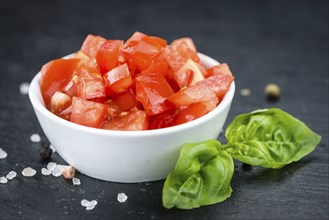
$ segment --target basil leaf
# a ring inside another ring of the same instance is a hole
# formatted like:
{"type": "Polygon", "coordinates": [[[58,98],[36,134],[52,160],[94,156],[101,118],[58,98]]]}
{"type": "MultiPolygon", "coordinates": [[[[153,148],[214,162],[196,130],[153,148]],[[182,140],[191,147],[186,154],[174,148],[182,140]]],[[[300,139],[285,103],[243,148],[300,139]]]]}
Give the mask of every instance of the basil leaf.
{"type": "Polygon", "coordinates": [[[230,183],[234,170],[233,158],[225,151],[220,151],[220,143],[216,140],[209,140],[200,143],[192,144],[184,144],[180,152],[180,155],[175,168],[167,177],[163,189],[163,194],[162,198],[164,207],[169,208],[175,207],[183,209],[190,209],[223,201],[231,196],[232,191],[230,183]]]}
{"type": "Polygon", "coordinates": [[[285,112],[279,109],[274,108],[272,109],[267,109],[254,111],[250,113],[237,116],[231,124],[227,127],[225,135],[228,143],[224,148],[232,157],[245,163],[256,166],[261,166],[269,168],[280,168],[292,162],[297,161],[314,150],[321,140],[321,136],[320,136],[308,128],[304,123],[285,112]]]}

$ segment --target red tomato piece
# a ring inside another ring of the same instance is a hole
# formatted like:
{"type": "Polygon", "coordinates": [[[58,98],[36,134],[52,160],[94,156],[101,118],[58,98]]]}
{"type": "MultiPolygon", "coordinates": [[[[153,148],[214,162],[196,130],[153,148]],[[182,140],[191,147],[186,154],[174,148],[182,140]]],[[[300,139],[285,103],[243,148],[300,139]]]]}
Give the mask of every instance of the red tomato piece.
{"type": "Polygon", "coordinates": [[[174,121],[176,109],[169,109],[169,110],[159,114],[150,116],[148,129],[157,129],[169,127],[174,125],[174,121]]]}
{"type": "Polygon", "coordinates": [[[64,90],[65,93],[71,97],[76,96],[77,96],[77,88],[78,80],[79,78],[77,74],[73,74],[70,81],[68,83],[65,87],[64,90]]]}
{"type": "Polygon", "coordinates": [[[139,75],[136,79],[136,99],[141,102],[146,112],[150,115],[158,114],[167,110],[171,108],[171,104],[167,101],[167,97],[173,94],[173,90],[172,89],[166,80],[163,75],[155,73],[144,75],[139,75]]]}
{"type": "Polygon", "coordinates": [[[50,107],[50,111],[55,114],[57,115],[65,109],[69,107],[72,103],[72,100],[70,96],[64,93],[60,92],[56,91],[58,92],[55,92],[51,99],[50,107]]]}
{"type": "Polygon", "coordinates": [[[72,107],[71,118],[70,120],[75,123],[86,126],[93,127],[97,128],[101,126],[107,114],[108,110],[107,106],[103,104],[86,100],[81,98],[75,97],[73,97],[72,102],[72,107]]]}
{"type": "Polygon", "coordinates": [[[193,60],[194,62],[199,63],[200,61],[199,56],[198,58],[197,52],[192,50],[185,41],[179,41],[179,42],[166,48],[164,55],[169,65],[174,71],[178,71],[187,61],[189,59],[193,60]]]}
{"type": "Polygon", "coordinates": [[[198,83],[197,84],[206,86],[208,88],[215,92],[218,99],[221,101],[229,89],[231,84],[234,79],[234,77],[230,75],[217,75],[206,78],[205,80],[201,81],[198,83]]]}
{"type": "Polygon", "coordinates": [[[127,114],[123,116],[119,117],[115,117],[104,123],[101,128],[111,130],[131,130],[129,131],[136,130],[146,130],[148,126],[148,121],[146,113],[144,111],[138,110],[139,111],[131,112],[127,112],[127,114]]]}
{"type": "Polygon", "coordinates": [[[224,75],[233,76],[233,75],[229,67],[226,63],[221,63],[223,64],[216,65],[206,70],[207,72],[207,76],[210,77],[208,76],[219,75],[224,75]]]}
{"type": "Polygon", "coordinates": [[[190,49],[195,52],[197,52],[196,46],[195,45],[192,39],[187,37],[182,38],[178,39],[177,39],[172,42],[171,45],[171,46],[175,48],[180,46],[178,45],[182,43],[180,42],[185,42],[189,48],[190,49]]]}
{"type": "Polygon", "coordinates": [[[216,108],[216,104],[215,106],[213,102],[197,102],[199,103],[194,103],[190,105],[186,108],[182,110],[177,113],[173,123],[175,125],[183,124],[201,117],[202,116],[206,114],[215,108],[216,108]]]}
{"type": "Polygon", "coordinates": [[[172,103],[177,106],[186,106],[199,102],[205,102],[209,104],[210,105],[217,105],[219,101],[214,92],[205,85],[203,84],[199,84],[204,81],[200,81],[202,82],[198,83],[193,86],[182,89],[176,93],[168,97],[168,100],[172,103]]]}
{"type": "Polygon", "coordinates": [[[41,91],[46,107],[49,108],[51,98],[56,91],[62,91],[67,84],[70,80],[73,72],[77,65],[79,61],[79,59],[57,59],[52,61],[51,61],[44,65],[41,70],[40,87],[41,91]]]}
{"type": "Polygon", "coordinates": [[[132,78],[129,71],[127,64],[123,64],[115,68],[108,72],[103,76],[106,82],[106,92],[109,96],[115,93],[121,93],[125,91],[129,88],[132,83],[132,78]]]}
{"type": "Polygon", "coordinates": [[[136,69],[139,73],[144,70],[152,63],[152,59],[156,57],[159,53],[163,51],[166,45],[166,41],[160,38],[156,37],[152,37],[139,32],[135,32],[131,37],[124,45],[122,52],[124,55],[133,74],[136,69]]]}
{"type": "Polygon", "coordinates": [[[204,77],[198,65],[193,60],[189,59],[188,59],[186,63],[176,72],[174,74],[174,78],[178,85],[182,88],[186,87],[191,86],[204,79],[204,77]]]}
{"type": "Polygon", "coordinates": [[[125,111],[137,105],[137,101],[133,93],[129,88],[129,90],[123,93],[112,97],[112,99],[119,107],[122,111],[125,111]]]}
{"type": "Polygon", "coordinates": [[[96,61],[100,69],[100,72],[103,74],[111,70],[119,65],[119,60],[120,50],[122,49],[123,45],[123,41],[121,40],[108,40],[103,44],[102,44],[96,55],[96,61]]]}
{"type": "Polygon", "coordinates": [[[94,36],[96,35],[89,34],[85,39],[80,50],[85,54],[91,58],[95,58],[97,53],[101,46],[105,43],[106,39],[100,36],[94,36]]]}

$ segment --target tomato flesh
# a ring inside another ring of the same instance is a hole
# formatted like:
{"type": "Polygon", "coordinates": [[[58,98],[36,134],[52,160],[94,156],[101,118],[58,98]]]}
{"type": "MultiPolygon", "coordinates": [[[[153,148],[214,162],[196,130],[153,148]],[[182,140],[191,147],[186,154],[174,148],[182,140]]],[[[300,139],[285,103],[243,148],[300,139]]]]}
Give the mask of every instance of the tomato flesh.
{"type": "Polygon", "coordinates": [[[51,61],[44,65],[41,70],[40,87],[43,99],[47,108],[51,107],[50,106],[50,102],[51,98],[56,91],[63,91],[64,88],[70,80],[73,72],[77,65],[79,61],[79,59],[57,59],[52,61],[51,61]]]}
{"type": "Polygon", "coordinates": [[[209,76],[218,75],[224,75],[233,76],[233,75],[229,67],[226,63],[221,63],[223,64],[216,65],[206,70],[208,78],[209,76]]]}
{"type": "Polygon", "coordinates": [[[107,114],[108,110],[106,105],[76,97],[73,97],[72,102],[72,109],[71,116],[70,120],[75,123],[82,125],[96,128],[100,127],[104,120],[107,114]]]}
{"type": "Polygon", "coordinates": [[[176,125],[183,124],[194,120],[206,114],[215,108],[217,106],[213,103],[203,102],[198,102],[190,105],[185,108],[177,113],[174,119],[173,124],[176,125]]]}
{"type": "Polygon", "coordinates": [[[127,64],[123,64],[113,69],[105,74],[104,73],[104,78],[106,82],[106,91],[107,95],[110,95],[123,92],[129,88],[132,83],[132,78],[129,71],[127,64]]]}
{"type": "Polygon", "coordinates": [[[151,74],[139,75],[136,79],[136,99],[141,102],[146,112],[150,115],[158,114],[167,110],[173,106],[167,101],[167,97],[173,94],[173,91],[163,75],[155,73],[149,73],[151,74]]]}
{"type": "Polygon", "coordinates": [[[100,36],[96,36],[91,34],[89,34],[85,39],[80,50],[85,54],[91,58],[95,59],[97,53],[100,48],[106,41],[106,39],[100,36]]]}
{"type": "Polygon", "coordinates": [[[234,78],[233,76],[229,75],[217,75],[206,78],[205,80],[203,80],[196,84],[200,85],[204,85],[205,86],[214,92],[219,100],[222,100],[225,95],[229,89],[232,82],[233,82],[234,78]]]}
{"type": "Polygon", "coordinates": [[[122,49],[123,45],[123,41],[121,40],[108,40],[103,44],[102,44],[96,55],[96,61],[100,69],[100,72],[103,74],[111,70],[119,65],[119,60],[120,50],[122,49]]]}
{"type": "Polygon", "coordinates": [[[125,111],[136,106],[137,104],[137,100],[136,100],[135,96],[131,90],[129,90],[121,94],[119,94],[113,97],[112,99],[119,107],[122,111],[125,111]]]}
{"type": "Polygon", "coordinates": [[[146,130],[148,126],[148,121],[146,113],[144,111],[138,110],[140,111],[130,112],[123,116],[113,118],[103,124],[101,128],[111,130],[129,130],[131,131],[136,130],[134,131],[142,130],[146,130]]]}

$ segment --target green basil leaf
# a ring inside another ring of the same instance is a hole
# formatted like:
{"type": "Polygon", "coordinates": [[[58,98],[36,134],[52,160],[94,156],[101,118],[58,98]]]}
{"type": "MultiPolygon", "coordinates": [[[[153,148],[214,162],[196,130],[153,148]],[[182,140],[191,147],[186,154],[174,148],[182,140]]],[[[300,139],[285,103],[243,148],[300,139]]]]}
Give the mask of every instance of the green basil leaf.
{"type": "Polygon", "coordinates": [[[267,109],[254,111],[250,113],[237,116],[231,124],[227,127],[225,136],[228,142],[229,143],[223,147],[232,157],[245,163],[256,166],[261,166],[269,168],[280,168],[292,162],[297,161],[314,150],[321,140],[321,136],[315,133],[302,122],[289,114],[279,109],[274,108],[272,109],[267,109]]]}
{"type": "Polygon", "coordinates": [[[209,140],[200,143],[192,144],[184,144],[180,152],[180,155],[175,168],[167,177],[163,189],[163,194],[162,198],[164,207],[169,208],[175,207],[183,209],[190,209],[223,201],[231,196],[232,190],[230,184],[234,170],[233,158],[226,152],[220,150],[220,143],[216,140],[209,140]]]}

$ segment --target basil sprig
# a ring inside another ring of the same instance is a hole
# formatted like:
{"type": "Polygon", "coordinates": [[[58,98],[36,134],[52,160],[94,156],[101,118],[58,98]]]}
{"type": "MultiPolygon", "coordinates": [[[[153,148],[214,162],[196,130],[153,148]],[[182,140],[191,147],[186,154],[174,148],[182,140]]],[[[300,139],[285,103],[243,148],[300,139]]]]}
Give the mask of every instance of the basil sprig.
{"type": "Polygon", "coordinates": [[[199,143],[183,145],[179,158],[174,169],[167,177],[164,185],[162,198],[164,207],[169,208],[175,207],[183,209],[190,209],[205,205],[208,205],[224,201],[231,196],[232,190],[230,184],[234,170],[233,158],[245,163],[256,166],[260,166],[268,168],[281,168],[285,165],[299,160],[314,150],[321,140],[321,136],[315,133],[302,122],[289,114],[277,108],[259,110],[237,116],[227,128],[225,135],[228,142],[226,145],[222,145],[216,140],[209,140],[199,143]]]}

